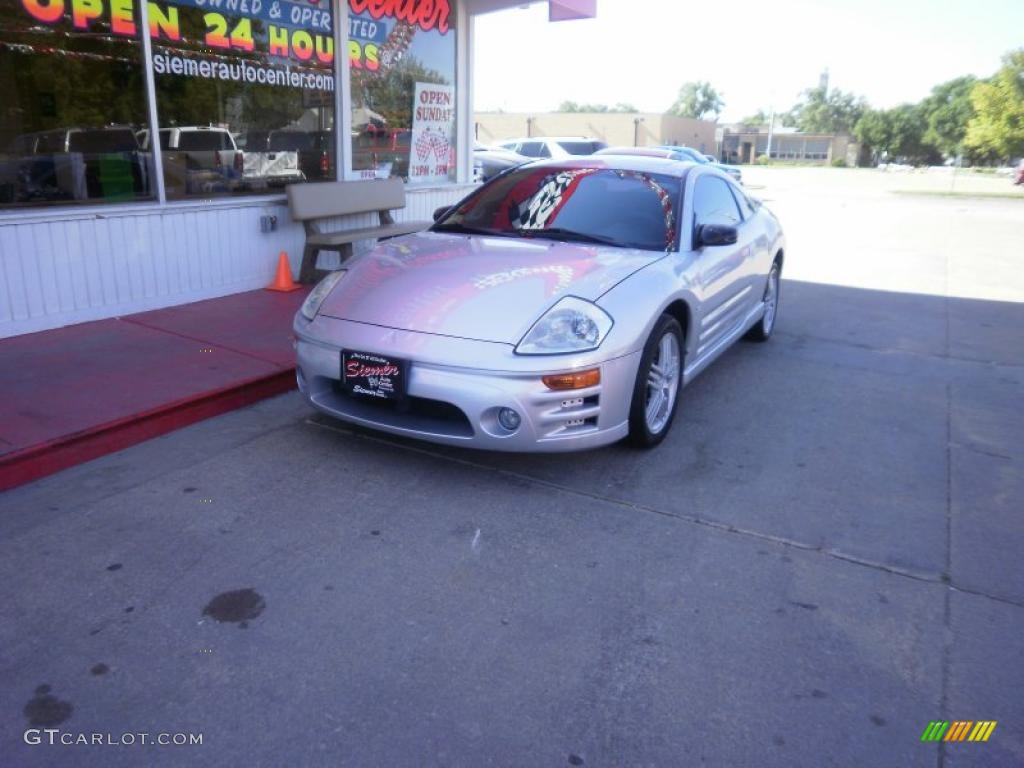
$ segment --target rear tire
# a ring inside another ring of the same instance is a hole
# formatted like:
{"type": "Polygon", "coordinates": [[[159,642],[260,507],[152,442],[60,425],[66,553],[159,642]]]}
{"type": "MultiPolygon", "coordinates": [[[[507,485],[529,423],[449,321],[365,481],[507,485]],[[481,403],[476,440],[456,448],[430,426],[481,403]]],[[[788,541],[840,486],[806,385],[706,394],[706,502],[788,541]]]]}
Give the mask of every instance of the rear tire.
{"type": "Polygon", "coordinates": [[[745,338],[752,341],[761,342],[767,341],[771,336],[777,320],[780,293],[781,269],[779,262],[775,260],[769,273],[764,294],[762,299],[766,309],[761,319],[746,332],[745,338]]]}
{"type": "Polygon", "coordinates": [[[658,319],[641,355],[631,403],[629,421],[629,440],[636,447],[647,449],[658,445],[665,437],[671,427],[678,405],[678,395],[681,387],[684,355],[683,334],[680,324],[674,317],[665,314],[658,319]]]}

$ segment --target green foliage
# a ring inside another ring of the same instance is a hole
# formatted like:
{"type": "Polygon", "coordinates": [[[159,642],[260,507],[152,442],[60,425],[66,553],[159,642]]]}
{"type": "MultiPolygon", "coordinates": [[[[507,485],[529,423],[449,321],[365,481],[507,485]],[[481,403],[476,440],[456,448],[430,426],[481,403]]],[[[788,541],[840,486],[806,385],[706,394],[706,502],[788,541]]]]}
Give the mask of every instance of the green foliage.
{"type": "Polygon", "coordinates": [[[928,125],[923,138],[925,142],[944,156],[953,157],[963,154],[963,142],[969,121],[974,117],[975,112],[971,99],[971,92],[978,81],[972,76],[964,76],[933,87],[931,95],[920,103],[928,125]]]}
{"type": "Polygon", "coordinates": [[[707,81],[686,82],[680,89],[677,99],[667,112],[672,115],[700,119],[711,117],[715,119],[721,113],[724,103],[720,95],[707,81]]]}
{"type": "Polygon", "coordinates": [[[863,98],[859,98],[837,89],[828,92],[823,88],[817,87],[805,90],[803,100],[794,106],[784,117],[784,124],[796,126],[800,131],[815,133],[850,133],[860,118],[867,109],[867,105],[863,98]]]}
{"type": "Polygon", "coordinates": [[[966,147],[980,157],[991,160],[1006,159],[1024,155],[1024,48],[1005,55],[1003,66],[990,81],[975,84],[971,92],[971,101],[976,113],[969,123],[964,141],[966,147]]]}
{"type": "Polygon", "coordinates": [[[448,80],[439,72],[427,68],[414,56],[406,56],[397,64],[389,69],[376,72],[352,72],[352,98],[354,103],[363,105],[383,116],[389,128],[411,128],[413,121],[413,105],[416,82],[448,85],[448,80]]]}
{"type": "Polygon", "coordinates": [[[602,104],[580,104],[573,101],[566,100],[561,103],[556,111],[563,113],[638,113],[637,108],[631,104],[621,102],[617,103],[613,106],[602,104]]]}
{"type": "Polygon", "coordinates": [[[889,113],[884,110],[868,109],[860,118],[854,126],[854,135],[861,144],[865,146],[876,161],[882,153],[888,153],[892,144],[892,136],[893,128],[889,113]]]}
{"type": "Polygon", "coordinates": [[[847,168],[848,164],[845,158],[834,158],[831,163],[832,167],[841,168],[847,168]]]}
{"type": "Polygon", "coordinates": [[[942,159],[936,147],[926,140],[928,121],[924,103],[918,104],[905,104],[889,110],[867,110],[858,121],[854,128],[854,135],[865,147],[875,162],[885,157],[888,161],[897,160],[917,165],[935,163],[942,159]]]}
{"type": "Polygon", "coordinates": [[[742,124],[754,126],[767,125],[769,122],[769,116],[763,109],[759,109],[757,112],[744,118],[740,121],[742,124]]]}

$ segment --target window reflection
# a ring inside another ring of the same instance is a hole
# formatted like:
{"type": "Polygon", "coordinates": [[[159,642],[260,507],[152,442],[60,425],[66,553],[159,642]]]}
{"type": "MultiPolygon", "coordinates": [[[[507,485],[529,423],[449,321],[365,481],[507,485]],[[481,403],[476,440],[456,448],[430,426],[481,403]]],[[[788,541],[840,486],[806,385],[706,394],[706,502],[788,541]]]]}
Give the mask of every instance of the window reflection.
{"type": "Polygon", "coordinates": [[[423,0],[395,5],[395,14],[389,15],[364,0],[350,0],[349,35],[349,54],[351,77],[353,170],[362,178],[399,176],[414,184],[455,180],[455,44],[454,13],[443,0],[423,0]]]}
{"type": "Polygon", "coordinates": [[[32,0],[0,0],[0,207],[51,204],[127,202],[152,198],[156,192],[152,182],[151,157],[138,143],[137,134],[147,124],[142,47],[137,34],[138,24],[130,6],[113,9],[99,2],[74,8],[60,0],[43,3],[32,0]]]}
{"type": "Polygon", "coordinates": [[[167,198],[265,193],[299,181],[335,179],[337,166],[334,148],[334,58],[332,18],[329,8],[282,0],[271,3],[246,5],[251,15],[228,14],[228,5],[199,8],[187,0],[150,4],[157,105],[167,198]]]}

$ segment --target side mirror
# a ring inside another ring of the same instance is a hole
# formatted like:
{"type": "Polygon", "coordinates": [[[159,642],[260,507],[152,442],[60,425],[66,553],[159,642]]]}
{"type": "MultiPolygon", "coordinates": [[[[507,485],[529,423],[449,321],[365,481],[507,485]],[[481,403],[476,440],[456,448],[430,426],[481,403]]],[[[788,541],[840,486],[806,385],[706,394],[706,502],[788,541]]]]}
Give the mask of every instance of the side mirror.
{"type": "Polygon", "coordinates": [[[443,206],[436,209],[433,213],[433,220],[436,222],[440,220],[443,216],[447,214],[450,209],[450,206],[443,206]]]}
{"type": "Polygon", "coordinates": [[[738,232],[736,227],[732,225],[708,223],[700,226],[698,233],[698,241],[700,246],[716,246],[731,245],[736,243],[738,239],[738,232]]]}

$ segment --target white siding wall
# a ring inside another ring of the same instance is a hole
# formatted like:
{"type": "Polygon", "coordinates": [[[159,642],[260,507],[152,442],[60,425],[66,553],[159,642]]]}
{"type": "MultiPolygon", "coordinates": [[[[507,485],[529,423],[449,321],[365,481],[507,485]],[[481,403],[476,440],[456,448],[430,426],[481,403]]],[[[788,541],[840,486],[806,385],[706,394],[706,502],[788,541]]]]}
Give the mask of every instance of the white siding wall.
{"type": "MultiPolygon", "coordinates": [[[[0,338],[261,288],[273,279],[279,251],[288,251],[293,273],[297,275],[305,235],[301,225],[291,221],[284,201],[252,201],[238,200],[191,206],[142,207],[82,212],[70,210],[29,213],[0,217],[0,338]],[[259,223],[261,215],[275,215],[278,220],[278,231],[261,234],[259,223]]],[[[454,186],[407,192],[407,207],[395,216],[401,220],[430,220],[434,209],[457,201],[473,187],[454,186]]],[[[376,224],[374,214],[339,220],[337,228],[353,228],[376,224]]]]}

